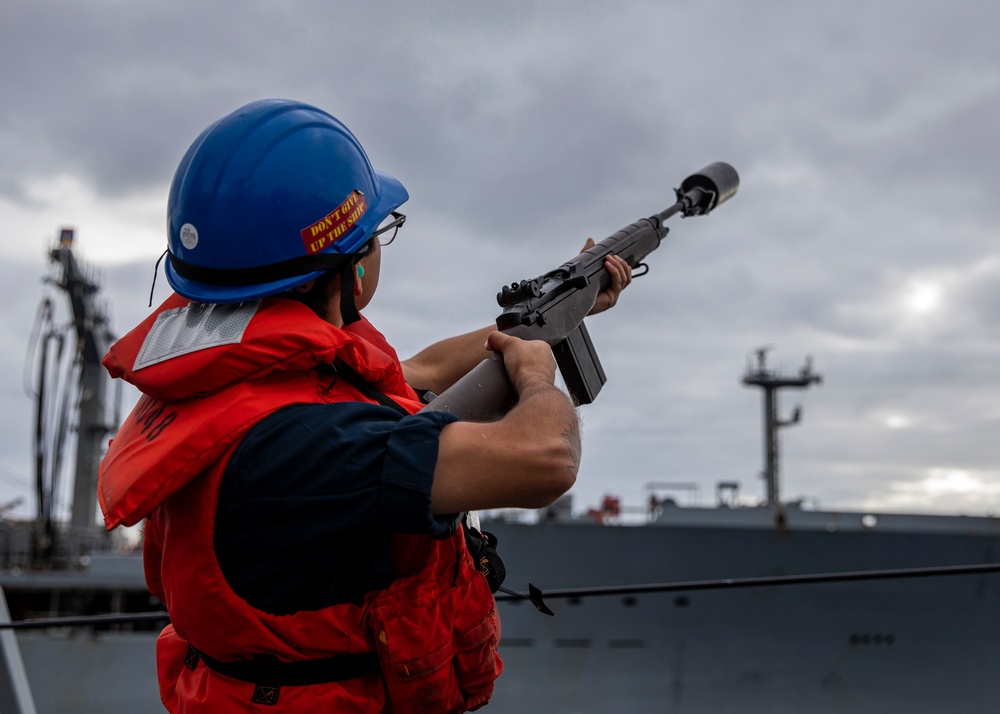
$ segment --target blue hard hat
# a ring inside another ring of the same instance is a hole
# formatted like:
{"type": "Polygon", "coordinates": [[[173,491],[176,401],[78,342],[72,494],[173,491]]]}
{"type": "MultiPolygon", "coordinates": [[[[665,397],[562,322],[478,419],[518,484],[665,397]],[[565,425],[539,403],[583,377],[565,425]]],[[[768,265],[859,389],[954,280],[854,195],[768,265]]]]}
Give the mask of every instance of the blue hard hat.
{"type": "Polygon", "coordinates": [[[269,296],[295,287],[340,266],[366,243],[381,222],[409,197],[399,180],[373,169],[360,143],[342,123],[321,109],[299,102],[274,99],[252,102],[210,125],[188,149],[174,176],[168,199],[168,254],[165,271],[171,287],[185,297],[203,303],[237,303],[269,296]]]}

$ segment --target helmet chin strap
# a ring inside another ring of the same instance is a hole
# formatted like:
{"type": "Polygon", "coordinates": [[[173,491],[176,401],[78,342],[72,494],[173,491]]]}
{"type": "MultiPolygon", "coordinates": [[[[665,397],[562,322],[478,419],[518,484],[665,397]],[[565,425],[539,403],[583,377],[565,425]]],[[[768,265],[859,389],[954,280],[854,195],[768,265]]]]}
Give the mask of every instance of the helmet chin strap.
{"type": "Polygon", "coordinates": [[[340,269],[340,280],[341,284],[340,305],[341,317],[345,326],[355,322],[361,318],[356,306],[354,291],[355,281],[355,266],[352,260],[346,260],[340,269]]]}
{"type": "Polygon", "coordinates": [[[162,261],[167,254],[169,249],[164,251],[159,258],[156,263],[154,267],[154,273],[149,296],[149,302],[148,306],[152,308],[152,303],[156,280],[160,265],[162,261]]]}

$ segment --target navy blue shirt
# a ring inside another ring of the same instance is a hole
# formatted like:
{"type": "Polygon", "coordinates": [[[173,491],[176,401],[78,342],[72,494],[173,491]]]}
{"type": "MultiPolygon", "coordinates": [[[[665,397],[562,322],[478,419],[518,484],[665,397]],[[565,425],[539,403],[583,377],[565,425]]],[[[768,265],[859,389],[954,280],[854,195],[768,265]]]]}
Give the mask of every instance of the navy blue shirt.
{"type": "Polygon", "coordinates": [[[215,523],[215,549],[223,573],[233,590],[255,607],[273,614],[286,614],[348,602],[358,603],[367,591],[386,587],[392,579],[389,531],[445,536],[451,529],[454,517],[435,517],[430,511],[430,496],[441,428],[458,419],[448,412],[423,412],[406,417],[382,405],[347,402],[323,405],[293,405],[277,411],[253,427],[233,455],[222,477],[215,523]]]}

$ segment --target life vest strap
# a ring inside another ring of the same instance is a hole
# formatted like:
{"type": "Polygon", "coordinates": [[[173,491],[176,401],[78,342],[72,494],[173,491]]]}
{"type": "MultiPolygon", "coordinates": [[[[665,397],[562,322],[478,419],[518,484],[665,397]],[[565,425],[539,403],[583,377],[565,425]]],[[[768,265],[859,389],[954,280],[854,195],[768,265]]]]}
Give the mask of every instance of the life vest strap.
{"type": "Polygon", "coordinates": [[[402,416],[407,416],[411,413],[387,395],[376,388],[368,382],[355,370],[344,362],[338,362],[331,366],[337,376],[345,381],[359,391],[380,404],[394,410],[402,416]]]}
{"type": "Polygon", "coordinates": [[[381,673],[377,652],[346,654],[316,659],[285,662],[263,657],[231,661],[219,661],[190,646],[186,662],[191,660],[191,651],[213,671],[237,680],[269,687],[314,685],[342,681],[381,673]]]}

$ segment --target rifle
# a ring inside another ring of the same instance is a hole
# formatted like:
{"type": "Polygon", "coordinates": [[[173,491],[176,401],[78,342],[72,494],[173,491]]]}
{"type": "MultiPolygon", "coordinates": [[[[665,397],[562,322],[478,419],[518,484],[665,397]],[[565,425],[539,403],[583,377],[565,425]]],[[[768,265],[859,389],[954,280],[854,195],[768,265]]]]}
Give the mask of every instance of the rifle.
{"type": "MultiPolygon", "coordinates": [[[[644,269],[636,277],[649,271],[643,259],[659,246],[669,229],[663,223],[672,215],[680,213],[685,217],[707,214],[737,192],[739,180],[736,170],[726,163],[716,162],[687,177],[675,191],[677,202],[669,208],[648,218],[640,219],[574,257],[559,267],[536,278],[504,286],[496,297],[503,312],[495,320],[499,331],[525,339],[543,340],[550,345],[568,391],[577,404],[592,403],[605,382],[606,377],[583,321],[600,293],[610,285],[610,277],[604,266],[606,256],[616,254],[625,259],[633,269],[644,269]]],[[[423,408],[429,411],[449,411],[466,421],[493,421],[505,415],[516,403],[517,397],[503,366],[501,354],[494,353],[493,358],[484,361],[423,408]]]]}

